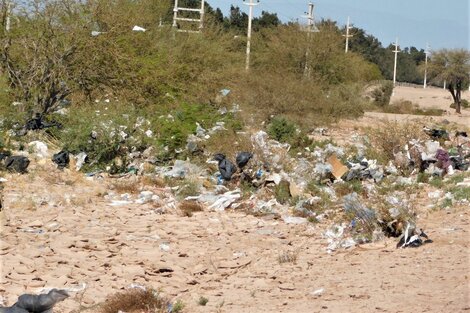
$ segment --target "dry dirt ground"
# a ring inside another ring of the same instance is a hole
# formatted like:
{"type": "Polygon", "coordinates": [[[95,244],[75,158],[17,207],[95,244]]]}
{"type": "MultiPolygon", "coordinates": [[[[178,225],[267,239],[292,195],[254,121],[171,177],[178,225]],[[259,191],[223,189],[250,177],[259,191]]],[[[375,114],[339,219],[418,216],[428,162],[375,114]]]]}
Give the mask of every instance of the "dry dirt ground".
{"type": "MultiPolygon", "coordinates": [[[[150,204],[126,204],[113,206],[104,194],[111,183],[110,179],[87,179],[77,173],[57,171],[53,164],[32,162],[30,173],[25,175],[6,175],[0,237],[0,295],[9,306],[24,292],[37,292],[46,287],[73,287],[86,283],[86,288],[58,305],[56,312],[97,312],[99,304],[109,295],[135,284],[154,287],[173,300],[181,299],[185,305],[184,312],[454,312],[470,312],[470,249],[470,208],[461,206],[436,211],[427,206],[434,201],[423,198],[418,222],[434,242],[415,249],[395,249],[396,240],[392,239],[331,253],[326,252],[327,241],[321,235],[331,223],[293,225],[269,216],[255,217],[238,211],[214,212],[197,212],[191,217],[182,217],[177,211],[162,215],[150,204]],[[206,306],[197,305],[201,295],[209,300],[206,306]],[[290,256],[290,262],[280,262],[280,256],[290,256]]],[[[146,186],[163,200],[168,196],[168,189],[146,186]]]]}

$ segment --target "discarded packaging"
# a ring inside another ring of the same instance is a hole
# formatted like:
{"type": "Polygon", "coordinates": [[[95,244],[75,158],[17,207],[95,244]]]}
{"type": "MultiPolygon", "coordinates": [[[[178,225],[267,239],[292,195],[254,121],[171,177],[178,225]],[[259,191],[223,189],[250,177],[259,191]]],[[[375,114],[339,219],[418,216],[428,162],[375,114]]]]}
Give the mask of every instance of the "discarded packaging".
{"type": "Polygon", "coordinates": [[[335,154],[332,154],[327,160],[327,162],[331,165],[332,169],[331,172],[336,179],[340,179],[344,174],[348,172],[348,167],[342,164],[335,154]]]}

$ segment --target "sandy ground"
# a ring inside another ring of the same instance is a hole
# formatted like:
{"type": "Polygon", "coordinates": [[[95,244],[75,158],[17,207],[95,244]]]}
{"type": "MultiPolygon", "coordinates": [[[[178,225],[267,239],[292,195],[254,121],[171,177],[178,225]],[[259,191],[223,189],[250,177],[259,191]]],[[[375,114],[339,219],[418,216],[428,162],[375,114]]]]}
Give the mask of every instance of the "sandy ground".
{"type": "MultiPolygon", "coordinates": [[[[450,105],[453,101],[449,92],[441,88],[430,87],[425,89],[421,88],[399,86],[394,89],[394,94],[391,99],[391,103],[402,100],[402,99],[411,101],[417,104],[422,108],[428,109],[433,108],[441,109],[447,111],[446,115],[436,117],[412,115],[406,114],[388,114],[373,112],[366,112],[363,118],[359,120],[361,123],[374,125],[376,119],[384,119],[394,121],[404,121],[423,120],[427,121],[431,124],[436,123],[440,123],[444,121],[452,122],[464,127],[470,127],[470,109],[462,110],[462,114],[456,114],[455,109],[451,109],[450,105]]],[[[470,101],[470,91],[464,91],[461,98],[470,101]]]]}
{"type": "MultiPolygon", "coordinates": [[[[470,312],[470,234],[470,212],[468,207],[454,207],[446,211],[433,211],[429,207],[433,200],[423,198],[419,221],[434,242],[416,249],[396,249],[394,239],[330,253],[326,251],[327,242],[321,233],[333,223],[292,225],[269,216],[256,217],[239,212],[199,212],[190,217],[183,217],[176,213],[162,214],[151,204],[130,204],[115,206],[104,196],[110,182],[106,179],[88,180],[77,174],[61,173],[51,164],[33,164],[30,173],[25,175],[6,175],[0,237],[0,294],[5,304],[12,305],[23,292],[38,292],[45,287],[71,287],[86,283],[87,287],[58,305],[56,312],[97,312],[97,306],[109,295],[135,284],[154,287],[173,300],[180,299],[186,304],[184,312],[389,312],[470,312]],[[296,262],[279,263],[279,257],[287,254],[296,257],[296,262]],[[197,302],[202,295],[210,300],[205,307],[199,306],[197,302]]],[[[164,200],[168,193],[164,188],[146,187],[164,200]]],[[[396,95],[409,91],[405,88],[399,88],[396,95]]]]}

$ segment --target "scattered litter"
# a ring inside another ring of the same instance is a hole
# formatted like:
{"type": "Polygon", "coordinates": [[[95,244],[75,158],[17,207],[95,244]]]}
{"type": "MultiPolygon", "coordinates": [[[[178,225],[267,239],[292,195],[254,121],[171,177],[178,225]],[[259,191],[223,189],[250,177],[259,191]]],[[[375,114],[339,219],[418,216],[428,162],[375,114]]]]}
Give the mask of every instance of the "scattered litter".
{"type": "Polygon", "coordinates": [[[401,236],[399,241],[397,244],[397,248],[415,247],[419,247],[424,244],[428,243],[432,243],[432,242],[424,232],[421,228],[418,233],[415,225],[411,223],[407,223],[405,230],[401,236]],[[425,240],[421,239],[425,237],[425,240]]]}
{"type": "Polygon", "coordinates": [[[160,250],[166,252],[170,251],[170,247],[169,244],[165,243],[163,243],[159,245],[160,250]]]}
{"type": "Polygon", "coordinates": [[[133,31],[141,32],[145,32],[146,30],[146,29],[139,26],[135,25],[132,30],[133,31]]]}
{"type": "Polygon", "coordinates": [[[312,292],[311,291],[311,295],[316,296],[321,296],[323,294],[324,290],[324,288],[321,288],[316,290],[312,292]]]}
{"type": "Polygon", "coordinates": [[[288,224],[303,224],[308,222],[309,221],[305,218],[292,216],[283,216],[282,218],[285,223],[288,224]]]}
{"type": "Polygon", "coordinates": [[[79,171],[88,160],[88,157],[86,153],[84,152],[80,152],[79,154],[75,156],[76,162],[76,170],[79,171]]]}

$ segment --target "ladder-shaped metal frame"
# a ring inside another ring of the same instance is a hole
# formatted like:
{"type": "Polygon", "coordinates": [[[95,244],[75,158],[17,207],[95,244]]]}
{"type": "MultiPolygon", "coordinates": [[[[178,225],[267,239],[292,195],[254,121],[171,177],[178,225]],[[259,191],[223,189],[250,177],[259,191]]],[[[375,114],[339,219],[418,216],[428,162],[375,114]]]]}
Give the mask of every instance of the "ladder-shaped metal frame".
{"type": "Polygon", "coordinates": [[[178,32],[199,33],[200,33],[203,27],[204,11],[205,1],[201,0],[201,7],[200,9],[192,8],[187,8],[179,7],[178,4],[178,0],[175,0],[173,23],[172,27],[177,28],[177,21],[182,21],[194,23],[199,23],[199,29],[197,30],[193,30],[177,29],[178,32]],[[199,14],[199,19],[195,18],[180,17],[178,14],[180,12],[198,12],[199,14]]]}

